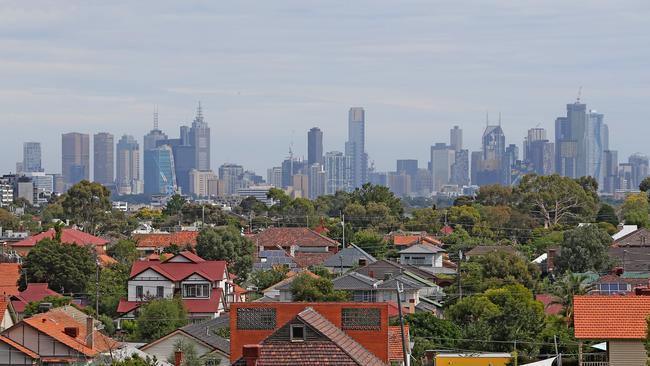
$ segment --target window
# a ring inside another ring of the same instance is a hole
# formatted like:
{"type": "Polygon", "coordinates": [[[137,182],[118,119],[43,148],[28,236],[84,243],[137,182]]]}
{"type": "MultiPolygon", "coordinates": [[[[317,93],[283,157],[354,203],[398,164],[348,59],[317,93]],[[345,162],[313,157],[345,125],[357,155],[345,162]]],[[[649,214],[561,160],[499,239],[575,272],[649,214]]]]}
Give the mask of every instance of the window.
{"type": "Polygon", "coordinates": [[[164,296],[164,287],[162,286],[157,286],[156,297],[159,298],[163,298],[164,296]]]}
{"type": "Polygon", "coordinates": [[[183,284],[183,298],[209,298],[209,290],[210,284],[183,284]]]}
{"type": "Polygon", "coordinates": [[[292,324],[290,330],[290,338],[292,342],[300,342],[305,341],[305,326],[301,324],[292,324]]]}
{"type": "Polygon", "coordinates": [[[143,286],[136,286],[136,299],[142,299],[144,296],[143,286]]]}
{"type": "Polygon", "coordinates": [[[359,291],[355,291],[353,294],[353,301],[358,302],[376,302],[376,295],[374,291],[361,290],[359,291]]]}
{"type": "Polygon", "coordinates": [[[276,326],[276,308],[237,308],[237,330],[273,330],[276,326]]]}
{"type": "Polygon", "coordinates": [[[342,330],[379,330],[381,327],[381,313],[379,308],[342,308],[342,330]]]}
{"type": "Polygon", "coordinates": [[[600,294],[608,295],[611,294],[615,294],[622,293],[630,291],[629,290],[628,284],[624,283],[602,283],[598,285],[598,290],[600,294]]]}

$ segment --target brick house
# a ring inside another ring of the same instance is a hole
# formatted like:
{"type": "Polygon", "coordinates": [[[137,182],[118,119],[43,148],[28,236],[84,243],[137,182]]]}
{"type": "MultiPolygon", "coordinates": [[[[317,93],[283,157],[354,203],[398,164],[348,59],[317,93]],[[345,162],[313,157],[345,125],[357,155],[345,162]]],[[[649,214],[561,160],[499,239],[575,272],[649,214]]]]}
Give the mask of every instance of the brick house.
{"type": "MultiPolygon", "coordinates": [[[[73,228],[63,228],[61,231],[61,243],[74,244],[81,246],[94,246],[96,253],[101,254],[105,253],[106,247],[109,243],[108,240],[95,236],[73,228]]],[[[23,240],[10,244],[13,250],[14,250],[22,256],[26,256],[33,247],[40,241],[44,239],[52,239],[55,237],[56,233],[55,229],[51,229],[29,237],[23,240]]]]}
{"type": "Polygon", "coordinates": [[[257,247],[257,252],[268,250],[283,250],[297,263],[299,267],[306,268],[310,266],[323,264],[329,257],[338,252],[339,248],[339,243],[308,228],[302,227],[280,227],[276,228],[269,228],[250,238],[257,247]]]}

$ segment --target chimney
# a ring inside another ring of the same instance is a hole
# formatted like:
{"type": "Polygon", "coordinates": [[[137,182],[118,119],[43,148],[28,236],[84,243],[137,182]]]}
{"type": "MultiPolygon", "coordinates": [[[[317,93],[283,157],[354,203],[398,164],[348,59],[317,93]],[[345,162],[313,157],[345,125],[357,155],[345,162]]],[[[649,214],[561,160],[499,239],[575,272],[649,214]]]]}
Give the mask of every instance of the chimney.
{"type": "Polygon", "coordinates": [[[415,299],[409,299],[409,313],[411,314],[415,314],[415,299]]]}
{"type": "Polygon", "coordinates": [[[553,272],[554,270],[554,262],[556,255],[557,249],[548,249],[547,258],[547,271],[549,272],[553,272]]]}
{"type": "Polygon", "coordinates": [[[258,344],[243,345],[243,357],[246,366],[256,366],[259,358],[262,346],[258,344]]]}
{"type": "Polygon", "coordinates": [[[183,361],[183,352],[179,350],[174,353],[174,365],[177,366],[181,366],[181,365],[183,361]]]}
{"type": "Polygon", "coordinates": [[[369,277],[374,278],[375,278],[374,273],[374,271],[370,270],[369,273],[369,277]]]}
{"type": "Polygon", "coordinates": [[[359,266],[362,267],[367,265],[367,260],[364,258],[360,258],[358,261],[359,266]]]}
{"type": "Polygon", "coordinates": [[[86,318],[86,330],[87,344],[88,348],[93,349],[94,349],[94,323],[93,325],[94,319],[90,316],[86,318]]]}

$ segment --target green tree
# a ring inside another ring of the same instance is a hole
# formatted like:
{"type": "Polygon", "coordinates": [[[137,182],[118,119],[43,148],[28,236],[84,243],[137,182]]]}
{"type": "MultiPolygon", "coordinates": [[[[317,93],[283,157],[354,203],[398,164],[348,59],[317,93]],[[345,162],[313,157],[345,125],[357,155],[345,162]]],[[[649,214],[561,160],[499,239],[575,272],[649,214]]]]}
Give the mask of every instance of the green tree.
{"type": "Polygon", "coordinates": [[[179,214],[188,201],[180,195],[175,193],[168,201],[163,212],[164,215],[170,216],[179,214]]]}
{"type": "Polygon", "coordinates": [[[554,304],[560,304],[567,323],[569,326],[573,326],[573,300],[576,295],[584,295],[593,289],[593,285],[587,283],[588,276],[584,274],[575,274],[569,271],[568,271],[551,286],[551,292],[555,297],[554,304]]]}
{"type": "Polygon", "coordinates": [[[118,361],[113,361],[109,364],[112,366],[157,366],[158,364],[157,360],[154,355],[154,358],[147,356],[144,359],[136,354],[133,354],[128,358],[118,361]]]}
{"type": "MultiPolygon", "coordinates": [[[[117,316],[116,312],[120,299],[127,296],[127,283],[130,276],[130,265],[119,263],[103,268],[100,273],[99,290],[99,310],[100,314],[105,314],[111,316],[117,316]]],[[[89,300],[93,307],[97,298],[97,291],[96,282],[92,280],[88,282],[87,291],[89,300]]]]}
{"type": "Polygon", "coordinates": [[[364,229],[366,230],[361,230],[354,234],[353,243],[371,255],[378,259],[384,258],[388,249],[387,244],[382,235],[375,230],[371,229],[364,229]]]}
{"type": "Polygon", "coordinates": [[[474,225],[480,221],[480,215],[479,211],[475,208],[471,206],[454,206],[449,209],[448,214],[448,218],[449,222],[455,225],[461,225],[466,231],[471,231],[474,225]]]}
{"type": "Polygon", "coordinates": [[[129,240],[119,240],[114,244],[108,247],[107,254],[122,264],[130,267],[133,262],[139,258],[139,254],[136,248],[136,242],[129,240]]]}
{"type": "Polygon", "coordinates": [[[180,298],[176,297],[172,299],[155,299],[140,307],[138,315],[136,319],[137,329],[137,339],[146,342],[157,339],[187,324],[188,320],[187,312],[180,298]]]}
{"type": "Polygon", "coordinates": [[[604,222],[609,223],[614,226],[616,226],[619,224],[619,220],[615,210],[612,206],[605,203],[602,203],[598,212],[596,216],[596,222],[604,222]]]}
{"type": "Polygon", "coordinates": [[[65,306],[71,304],[72,298],[67,296],[47,296],[39,301],[29,302],[25,308],[24,313],[24,317],[27,318],[39,313],[39,307],[41,303],[48,303],[52,304],[52,308],[56,308],[65,306]]]}
{"type": "Polygon", "coordinates": [[[564,273],[565,271],[580,272],[594,271],[599,272],[609,270],[611,263],[608,252],[612,239],[610,236],[596,225],[586,225],[564,232],[563,239],[558,257],[556,259],[556,267],[559,273],[564,273]]]}
{"type": "Polygon", "coordinates": [[[401,200],[390,191],[388,187],[369,184],[371,183],[366,183],[361,187],[354,190],[350,195],[352,200],[366,207],[367,207],[370,202],[379,203],[383,203],[390,211],[393,216],[400,217],[403,215],[403,208],[401,200]]]}
{"type": "Polygon", "coordinates": [[[289,269],[287,265],[282,265],[266,270],[259,270],[252,273],[250,282],[260,291],[266,289],[271,286],[285,279],[287,272],[288,274],[289,269]]]}
{"type": "Polygon", "coordinates": [[[648,201],[648,194],[643,192],[642,193],[632,194],[628,195],[621,208],[621,215],[625,224],[632,225],[637,225],[646,228],[650,228],[650,216],[648,213],[650,209],[650,204],[648,201]]]}
{"type": "Polygon", "coordinates": [[[105,187],[98,183],[83,180],[70,188],[66,193],[62,195],[61,203],[65,217],[70,219],[74,222],[83,227],[84,231],[95,234],[99,224],[108,218],[112,208],[110,197],[110,191],[105,187]]]}
{"type": "Polygon", "coordinates": [[[19,228],[19,222],[17,218],[8,211],[2,208],[0,208],[0,227],[1,227],[6,230],[15,230],[19,228]]]}
{"type": "Polygon", "coordinates": [[[337,302],[349,300],[349,294],[344,291],[334,290],[333,284],[331,280],[326,278],[315,278],[307,274],[298,274],[291,284],[291,291],[294,301],[313,302],[337,302]]]}
{"type": "Polygon", "coordinates": [[[646,193],[650,191],[650,177],[647,177],[643,179],[639,186],[639,190],[646,193]]]}
{"type": "Polygon", "coordinates": [[[440,213],[432,208],[419,208],[414,210],[411,214],[412,217],[406,224],[407,229],[411,230],[420,231],[426,231],[430,233],[435,233],[439,231],[441,227],[440,218],[440,213]]]}
{"type": "Polygon", "coordinates": [[[245,237],[235,228],[229,226],[222,228],[208,228],[201,230],[197,238],[196,253],[201,257],[207,260],[223,260],[228,262],[229,267],[229,271],[237,275],[239,281],[246,281],[252,266],[255,247],[252,241],[245,237]]]}
{"type": "Polygon", "coordinates": [[[428,312],[419,312],[405,315],[405,321],[409,326],[409,332],[412,340],[415,344],[412,353],[415,358],[420,360],[424,355],[426,350],[452,348],[456,348],[457,340],[462,338],[462,333],[460,328],[451,321],[438,318],[435,314],[428,312]]]}
{"type": "Polygon", "coordinates": [[[514,201],[512,188],[508,186],[498,185],[487,185],[480,188],[476,198],[476,202],[482,205],[489,206],[504,206],[512,205],[514,201]]]}
{"type": "Polygon", "coordinates": [[[52,290],[63,292],[83,293],[86,289],[88,282],[95,277],[96,263],[94,256],[89,247],[82,247],[75,244],[65,244],[49,239],[44,239],[37,243],[25,258],[23,262],[20,280],[20,289],[26,288],[27,281],[34,283],[47,283],[52,290]]]}
{"type": "Polygon", "coordinates": [[[175,354],[178,350],[183,353],[183,361],[180,366],[202,366],[198,353],[194,344],[183,339],[180,339],[175,342],[173,347],[174,351],[168,356],[167,361],[172,364],[175,364],[175,354]]]}

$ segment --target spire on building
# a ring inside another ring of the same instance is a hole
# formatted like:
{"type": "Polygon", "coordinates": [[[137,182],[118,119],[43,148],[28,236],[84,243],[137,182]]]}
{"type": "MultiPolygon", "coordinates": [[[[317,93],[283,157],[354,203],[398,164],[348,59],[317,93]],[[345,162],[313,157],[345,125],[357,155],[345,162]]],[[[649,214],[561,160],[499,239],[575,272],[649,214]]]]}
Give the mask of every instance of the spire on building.
{"type": "Polygon", "coordinates": [[[195,120],[196,122],[203,123],[204,121],[204,119],[202,111],[201,101],[199,101],[198,104],[195,120]]]}
{"type": "Polygon", "coordinates": [[[156,106],[154,106],[153,116],[153,120],[154,130],[158,130],[159,129],[158,114],[158,107],[156,106]]]}

